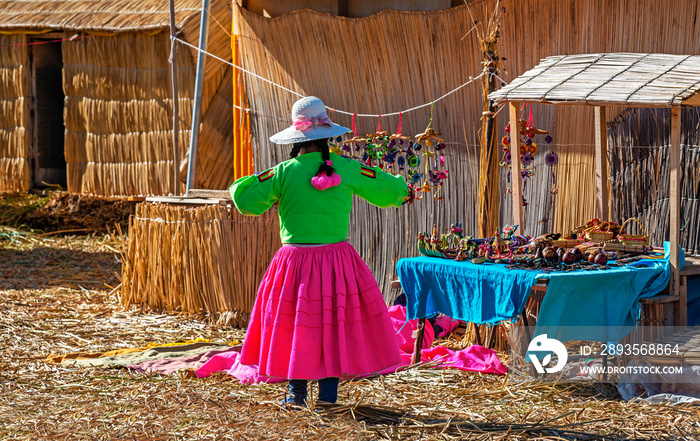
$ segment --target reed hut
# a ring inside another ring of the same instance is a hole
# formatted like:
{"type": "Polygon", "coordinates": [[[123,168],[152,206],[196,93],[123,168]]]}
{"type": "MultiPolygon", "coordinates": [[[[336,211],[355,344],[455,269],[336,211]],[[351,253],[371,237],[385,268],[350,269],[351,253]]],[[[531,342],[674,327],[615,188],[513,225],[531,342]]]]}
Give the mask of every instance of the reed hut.
{"type": "MultiPolygon", "coordinates": [[[[167,1],[143,0],[109,1],[108,0],[0,1],[0,191],[24,191],[43,183],[63,185],[72,193],[103,195],[142,195],[171,193],[180,182],[173,169],[183,158],[175,158],[173,153],[172,116],[173,98],[170,69],[169,6],[167,1]]],[[[232,137],[232,73],[229,65],[214,60],[207,65],[202,107],[201,148],[197,186],[201,188],[224,187],[233,178],[232,137]]],[[[177,50],[180,145],[187,146],[189,138],[196,55],[194,50],[181,45],[177,50]]],[[[227,1],[213,0],[211,4],[209,51],[225,60],[231,61],[231,9],[227,1]]],[[[179,38],[197,46],[202,2],[196,0],[175,0],[175,18],[179,38]]]]}

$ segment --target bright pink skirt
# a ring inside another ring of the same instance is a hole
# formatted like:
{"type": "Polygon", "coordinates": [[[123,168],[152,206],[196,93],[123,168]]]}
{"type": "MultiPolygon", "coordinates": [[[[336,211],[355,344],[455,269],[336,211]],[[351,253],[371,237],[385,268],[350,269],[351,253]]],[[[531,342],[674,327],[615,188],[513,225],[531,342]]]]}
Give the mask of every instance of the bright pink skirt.
{"type": "Polygon", "coordinates": [[[315,247],[283,246],[275,255],[260,285],[242,351],[241,364],[257,364],[261,375],[291,379],[315,379],[373,374],[401,363],[399,348],[387,307],[373,275],[352,246],[344,242],[315,247]]]}

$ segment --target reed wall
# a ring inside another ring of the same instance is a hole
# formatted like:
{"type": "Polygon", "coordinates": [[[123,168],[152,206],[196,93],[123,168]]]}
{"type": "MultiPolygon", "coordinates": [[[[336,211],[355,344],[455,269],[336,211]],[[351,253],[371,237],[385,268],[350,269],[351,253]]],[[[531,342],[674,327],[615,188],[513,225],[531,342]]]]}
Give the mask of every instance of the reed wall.
{"type": "MultiPolygon", "coordinates": [[[[170,67],[168,61],[170,47],[168,33],[161,32],[156,34],[128,33],[105,37],[97,37],[63,42],[65,110],[65,147],[69,191],[75,193],[106,195],[164,194],[171,193],[174,187],[172,125],[172,96],[170,67]]],[[[188,51],[178,51],[178,61],[180,145],[188,146],[195,70],[188,51]]]]}
{"type": "MultiPolygon", "coordinates": [[[[498,3],[494,0],[479,0],[449,10],[426,12],[386,11],[358,20],[301,10],[271,20],[234,6],[234,22],[239,29],[242,66],[299,93],[318,96],[331,108],[365,114],[392,113],[434,100],[481,73],[483,60],[473,20],[487,20],[498,3]]],[[[503,0],[499,50],[506,67],[498,75],[506,83],[536,64],[548,55],[605,52],[654,52],[680,54],[700,54],[699,26],[700,1],[535,0],[526,2],[503,0]]],[[[476,234],[478,131],[483,105],[478,81],[434,104],[432,126],[446,137],[449,175],[443,202],[424,200],[409,207],[382,211],[362,202],[355,204],[349,238],[387,292],[397,258],[417,255],[414,243],[417,232],[430,229],[434,223],[444,232],[453,221],[463,221],[466,234],[476,234]]],[[[550,174],[544,164],[545,150],[534,158],[538,173],[527,183],[524,233],[565,232],[595,216],[595,188],[593,108],[578,106],[532,105],[536,127],[549,130],[554,139],[553,149],[559,156],[556,197],[550,193],[550,174]]],[[[268,136],[288,126],[291,106],[298,97],[248,76],[246,84],[252,110],[251,126],[256,168],[262,170],[288,157],[288,149],[269,144],[268,136]]],[[[403,133],[414,135],[423,131],[431,118],[430,107],[404,114],[402,119],[403,133]]],[[[499,224],[511,223],[510,195],[504,192],[506,172],[501,168],[500,179],[501,196],[499,224]]],[[[360,135],[376,131],[378,119],[357,118],[360,135]]],[[[350,127],[352,117],[329,111],[334,122],[350,127]]],[[[508,117],[507,111],[498,114],[498,136],[503,136],[508,117]]],[[[384,128],[394,132],[399,117],[386,117],[381,119],[384,128]]]]}
{"type": "Polygon", "coordinates": [[[27,191],[30,187],[29,158],[28,101],[28,65],[27,48],[24,44],[27,38],[24,34],[0,34],[0,191],[27,191]]]}
{"type": "MultiPolygon", "coordinates": [[[[670,109],[630,109],[615,117],[608,125],[609,148],[608,152],[611,178],[611,209],[613,218],[623,221],[629,218],[637,218],[648,234],[652,245],[661,245],[670,238],[669,211],[669,163],[670,141],[670,109]]],[[[680,222],[681,228],[680,245],[687,253],[700,254],[700,130],[700,108],[689,108],[682,110],[680,179],[681,203],[680,222]]],[[[630,234],[643,234],[636,222],[632,220],[630,234]]]]}
{"type": "Polygon", "coordinates": [[[235,208],[214,205],[191,208],[169,205],[142,203],[137,206],[136,213],[130,220],[128,242],[123,260],[121,302],[124,307],[143,306],[152,310],[206,315],[222,323],[240,327],[246,327],[253,306],[258,286],[273,255],[280,246],[279,225],[276,211],[272,210],[259,217],[241,216],[235,208]]]}

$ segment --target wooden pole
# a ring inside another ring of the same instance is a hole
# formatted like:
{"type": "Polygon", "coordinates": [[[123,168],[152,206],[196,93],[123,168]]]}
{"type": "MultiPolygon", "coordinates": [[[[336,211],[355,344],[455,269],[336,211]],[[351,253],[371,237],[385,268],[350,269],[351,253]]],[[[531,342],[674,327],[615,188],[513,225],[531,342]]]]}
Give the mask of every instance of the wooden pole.
{"type": "Polygon", "coordinates": [[[176,197],[180,195],[179,188],[180,188],[179,179],[179,163],[180,159],[179,146],[179,100],[177,70],[177,46],[175,40],[176,34],[175,15],[174,0],[169,0],[170,14],[170,25],[171,47],[170,61],[171,67],[171,77],[173,101],[173,187],[173,193],[176,197]]]}
{"type": "Polygon", "coordinates": [[[522,180],[520,172],[520,156],[519,133],[519,120],[518,103],[514,102],[509,102],[510,133],[511,161],[512,208],[513,225],[519,225],[520,234],[526,234],[524,224],[522,198],[522,180]]]}
{"type": "Polygon", "coordinates": [[[679,245],[680,241],[680,212],[681,192],[680,185],[681,111],[681,107],[672,107],[671,112],[671,133],[669,186],[670,248],[671,279],[670,284],[670,295],[679,295],[678,307],[675,312],[674,317],[676,326],[687,326],[687,292],[681,290],[679,269],[680,261],[679,245]]]}
{"type": "Polygon", "coordinates": [[[427,318],[423,317],[418,319],[417,333],[414,345],[414,351],[412,359],[411,364],[414,365],[420,362],[422,355],[422,348],[424,336],[425,322],[427,318]]]}
{"type": "Polygon", "coordinates": [[[499,205],[498,190],[499,182],[497,145],[494,133],[495,126],[494,122],[495,108],[494,102],[488,98],[489,94],[495,90],[496,71],[495,52],[492,48],[498,43],[495,38],[486,42],[482,42],[484,49],[484,75],[482,82],[484,104],[482,115],[482,127],[478,198],[479,204],[478,225],[480,237],[491,237],[497,229],[499,205]]]}
{"type": "Polygon", "coordinates": [[[609,208],[608,175],[607,144],[606,116],[605,107],[595,106],[595,162],[597,198],[596,209],[596,214],[599,219],[606,220],[610,219],[609,208]]]}

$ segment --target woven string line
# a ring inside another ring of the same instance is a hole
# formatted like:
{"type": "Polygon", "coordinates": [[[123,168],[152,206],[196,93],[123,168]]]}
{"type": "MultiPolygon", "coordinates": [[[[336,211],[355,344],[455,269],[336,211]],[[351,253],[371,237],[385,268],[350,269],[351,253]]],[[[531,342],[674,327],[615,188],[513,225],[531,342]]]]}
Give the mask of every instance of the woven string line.
{"type": "MultiPolygon", "coordinates": [[[[200,48],[176,37],[170,37],[170,38],[195,50],[216,59],[221,62],[236,68],[245,73],[299,97],[303,97],[303,95],[250,71],[206,51],[201,50],[200,48]]],[[[483,72],[475,77],[470,76],[469,81],[446,93],[433,101],[404,110],[390,113],[382,113],[381,116],[394,116],[403,113],[409,112],[433,105],[435,102],[439,101],[456,92],[487,74],[483,72]]],[[[380,116],[380,114],[360,114],[353,112],[347,112],[326,106],[326,108],[335,112],[351,116],[370,117],[375,118],[380,116]]],[[[249,112],[251,108],[243,108],[233,105],[235,108],[249,112]]]]}

